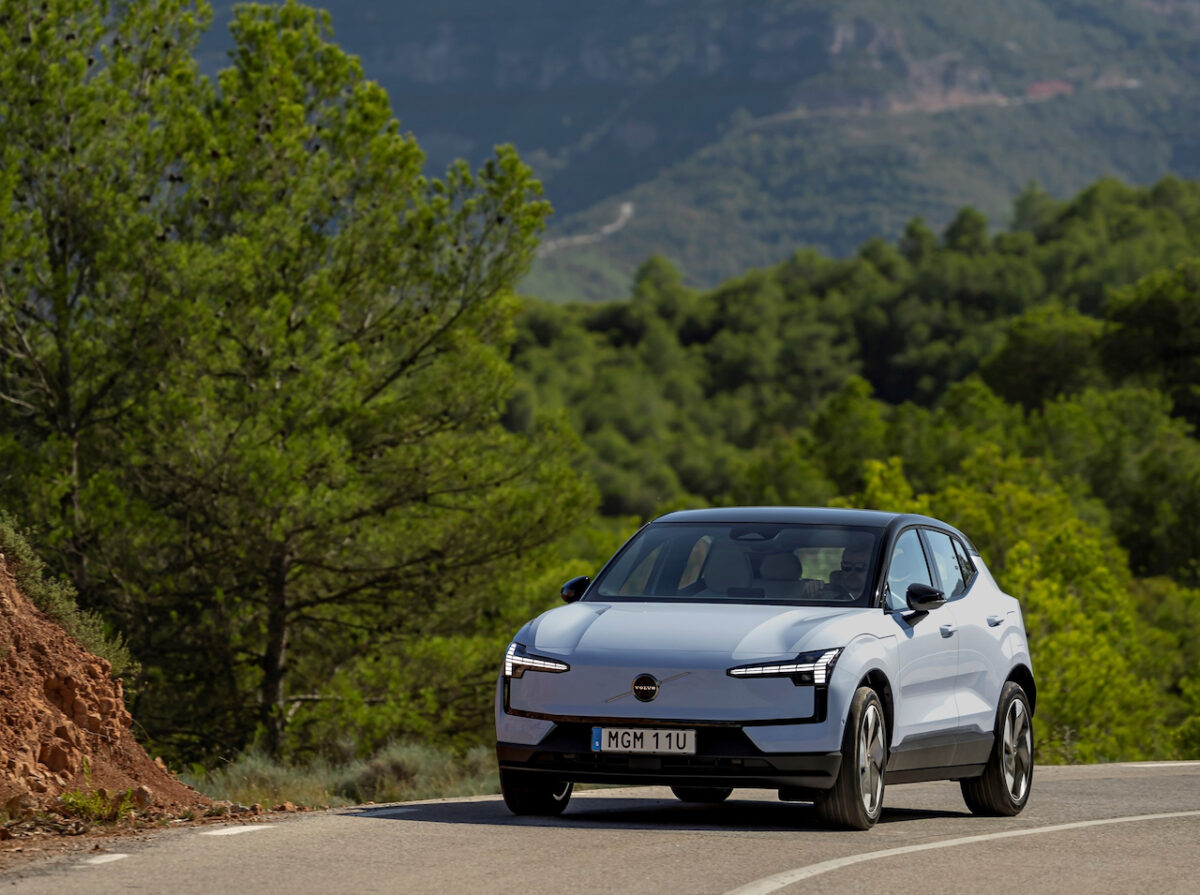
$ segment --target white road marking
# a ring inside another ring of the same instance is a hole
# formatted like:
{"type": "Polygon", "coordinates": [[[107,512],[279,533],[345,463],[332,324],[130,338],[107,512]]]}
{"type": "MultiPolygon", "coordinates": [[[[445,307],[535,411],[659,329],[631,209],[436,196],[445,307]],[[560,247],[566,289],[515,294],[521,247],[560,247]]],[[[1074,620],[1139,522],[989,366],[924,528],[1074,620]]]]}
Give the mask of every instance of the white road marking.
{"type": "Polygon", "coordinates": [[[113,853],[93,856],[86,859],[83,863],[89,865],[99,865],[109,863],[126,858],[129,855],[121,853],[113,853]]]}
{"type": "Polygon", "coordinates": [[[1195,767],[1200,769],[1200,761],[1162,761],[1158,762],[1134,762],[1121,764],[1122,767],[1137,768],[1163,768],[1186,767],[1195,767]]]}
{"type": "Polygon", "coordinates": [[[1131,816],[1077,822],[972,836],[908,846],[849,856],[794,869],[760,879],[726,893],[726,895],[766,895],[798,882],[835,870],[856,864],[895,856],[962,845],[1030,835],[1065,831],[1112,824],[1185,817],[1200,817],[1200,810],[1131,816]]]}
{"type": "Polygon", "coordinates": [[[200,835],[221,836],[236,835],[246,833],[270,829],[270,825],[247,825],[243,826],[226,827],[214,830],[202,831],[200,835]]]}

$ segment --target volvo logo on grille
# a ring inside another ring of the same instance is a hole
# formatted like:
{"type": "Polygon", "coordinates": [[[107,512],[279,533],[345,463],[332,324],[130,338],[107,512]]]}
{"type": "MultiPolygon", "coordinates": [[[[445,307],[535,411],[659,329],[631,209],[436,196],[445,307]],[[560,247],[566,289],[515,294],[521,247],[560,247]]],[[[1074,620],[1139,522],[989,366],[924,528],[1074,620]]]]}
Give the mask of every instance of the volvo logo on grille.
{"type": "Polygon", "coordinates": [[[648,702],[654,700],[659,692],[659,682],[652,676],[648,674],[644,674],[637,677],[634,681],[632,687],[632,691],[636,699],[643,702],[648,702]]]}

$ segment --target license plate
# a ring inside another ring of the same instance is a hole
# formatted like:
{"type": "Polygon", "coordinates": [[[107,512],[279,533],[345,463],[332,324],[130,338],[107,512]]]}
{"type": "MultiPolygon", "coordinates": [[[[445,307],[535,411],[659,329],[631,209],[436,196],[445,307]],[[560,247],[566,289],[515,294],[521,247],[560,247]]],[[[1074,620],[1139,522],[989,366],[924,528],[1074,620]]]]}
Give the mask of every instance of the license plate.
{"type": "Polygon", "coordinates": [[[696,751],[695,742],[695,729],[662,729],[594,727],[592,731],[592,752],[694,755],[696,751]]]}

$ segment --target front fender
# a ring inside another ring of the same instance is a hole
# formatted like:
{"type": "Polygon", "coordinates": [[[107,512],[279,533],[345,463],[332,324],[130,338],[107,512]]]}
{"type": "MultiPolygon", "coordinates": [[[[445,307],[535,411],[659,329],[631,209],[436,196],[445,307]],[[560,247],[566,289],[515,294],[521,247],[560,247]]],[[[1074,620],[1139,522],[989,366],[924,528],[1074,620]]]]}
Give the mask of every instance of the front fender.
{"type": "Polygon", "coordinates": [[[504,706],[504,679],[502,671],[498,676],[494,702],[496,736],[497,742],[504,743],[526,745],[537,745],[556,727],[555,723],[548,720],[523,717],[506,713],[504,706]]]}
{"type": "Polygon", "coordinates": [[[752,726],[744,728],[747,736],[764,752],[832,752],[841,750],[843,734],[853,698],[860,682],[870,675],[881,676],[890,686],[894,679],[895,651],[895,636],[864,633],[855,636],[844,648],[834,668],[829,687],[826,720],[822,723],[752,726]]]}

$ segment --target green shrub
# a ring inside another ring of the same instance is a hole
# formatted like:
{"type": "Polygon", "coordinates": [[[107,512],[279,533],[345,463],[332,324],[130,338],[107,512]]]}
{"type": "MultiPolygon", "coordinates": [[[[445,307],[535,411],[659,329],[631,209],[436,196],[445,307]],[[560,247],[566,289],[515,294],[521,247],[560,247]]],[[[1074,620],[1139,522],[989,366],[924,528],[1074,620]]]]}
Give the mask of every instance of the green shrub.
{"type": "Polygon", "coordinates": [[[91,822],[113,822],[125,816],[133,807],[132,790],[126,790],[112,797],[101,791],[87,790],[73,790],[60,795],[58,799],[58,811],[68,816],[91,822]]]}
{"type": "Polygon", "coordinates": [[[494,754],[486,747],[477,746],[460,755],[448,749],[413,743],[392,743],[367,758],[337,765],[321,760],[294,766],[279,763],[258,752],[247,752],[222,767],[182,775],[183,781],[213,798],[248,804],[261,804],[268,807],[286,802],[308,807],[334,807],[365,802],[401,801],[494,793],[499,789],[494,754]]]}
{"type": "Polygon", "coordinates": [[[386,802],[493,793],[498,790],[498,777],[492,750],[482,746],[472,747],[462,758],[450,751],[423,744],[393,743],[383,748],[368,760],[346,768],[347,774],[339,783],[338,794],[357,802],[386,802]]]}
{"type": "Polygon", "coordinates": [[[294,766],[274,761],[260,751],[246,751],[231,762],[212,769],[195,768],[192,772],[180,775],[185,783],[215,799],[250,805],[259,804],[269,807],[288,801],[307,807],[335,807],[348,804],[350,800],[335,794],[337,773],[331,765],[321,760],[302,766],[294,766]]]}
{"type": "Polygon", "coordinates": [[[33,549],[27,536],[8,512],[0,509],[0,551],[4,556],[6,566],[13,576],[19,589],[39,609],[76,639],[84,649],[110,662],[113,677],[136,674],[137,667],[121,637],[108,635],[99,616],[94,613],[80,610],[75,602],[76,592],[69,582],[51,577],[48,573],[45,564],[33,549]]]}

